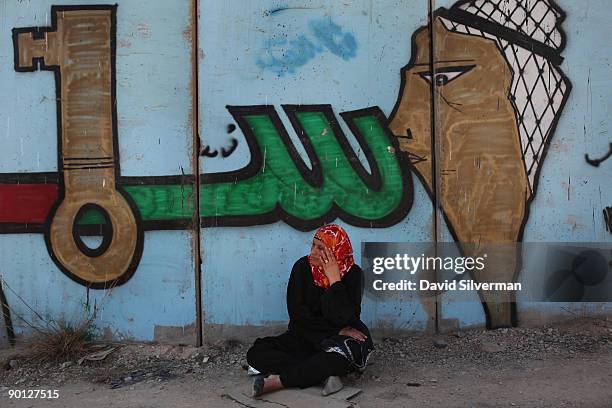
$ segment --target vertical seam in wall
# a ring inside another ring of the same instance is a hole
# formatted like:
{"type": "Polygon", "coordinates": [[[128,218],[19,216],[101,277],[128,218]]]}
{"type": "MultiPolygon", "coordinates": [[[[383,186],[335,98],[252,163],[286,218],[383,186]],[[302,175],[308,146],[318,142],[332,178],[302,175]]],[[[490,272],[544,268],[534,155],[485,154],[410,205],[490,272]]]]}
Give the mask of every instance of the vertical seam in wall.
{"type": "MultiPolygon", "coordinates": [[[[437,104],[436,91],[434,56],[435,54],[434,37],[434,4],[435,0],[428,0],[428,16],[429,38],[429,66],[431,74],[430,86],[431,98],[430,120],[431,140],[431,172],[432,188],[433,224],[434,256],[438,257],[438,219],[439,197],[438,184],[437,147],[436,108],[437,104]]],[[[439,332],[440,309],[439,307],[440,291],[436,290],[435,295],[435,333],[439,332]]],[[[438,282],[439,275],[437,267],[434,270],[435,282],[438,282]]]]}
{"type": "Polygon", "coordinates": [[[16,342],[14,330],[13,328],[9,305],[6,297],[3,290],[3,278],[0,273],[0,301],[5,328],[7,337],[11,346],[15,346],[16,342]]]}
{"type": "Polygon", "coordinates": [[[191,52],[192,56],[192,132],[193,137],[192,150],[192,167],[194,175],[194,182],[193,191],[195,211],[193,213],[192,228],[193,226],[193,251],[195,279],[196,334],[196,346],[202,346],[202,324],[203,320],[202,297],[202,267],[200,245],[201,234],[200,221],[200,177],[199,152],[200,148],[199,127],[199,47],[198,39],[199,31],[198,23],[199,0],[192,0],[192,6],[191,14],[192,22],[192,48],[191,52]]]}

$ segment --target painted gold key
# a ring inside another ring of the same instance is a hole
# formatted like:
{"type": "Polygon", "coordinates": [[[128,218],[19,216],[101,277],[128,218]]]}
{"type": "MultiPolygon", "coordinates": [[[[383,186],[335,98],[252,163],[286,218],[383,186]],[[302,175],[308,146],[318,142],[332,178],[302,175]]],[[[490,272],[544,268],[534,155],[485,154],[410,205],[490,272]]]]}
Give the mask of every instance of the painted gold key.
{"type": "Polygon", "coordinates": [[[35,71],[40,63],[40,69],[55,71],[58,117],[58,164],[60,179],[60,193],[47,221],[46,241],[50,254],[58,266],[72,278],[91,287],[101,288],[113,283],[124,283],[134,271],[142,253],[143,235],[138,222],[139,216],[136,208],[116,184],[119,168],[117,137],[115,86],[115,68],[116,6],[64,6],[52,8],[52,27],[24,28],[12,31],[15,50],[15,70],[20,71],[35,71]],[[90,248],[81,240],[79,221],[84,215],[96,213],[101,222],[98,234],[103,234],[102,243],[96,248],[90,248]]]}

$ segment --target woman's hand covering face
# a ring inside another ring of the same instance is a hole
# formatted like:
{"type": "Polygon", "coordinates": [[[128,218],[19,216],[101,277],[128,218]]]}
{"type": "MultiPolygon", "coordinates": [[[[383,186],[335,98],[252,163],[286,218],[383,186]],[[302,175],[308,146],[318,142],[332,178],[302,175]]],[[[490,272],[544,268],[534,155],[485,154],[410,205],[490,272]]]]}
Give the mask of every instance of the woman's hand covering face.
{"type": "Polygon", "coordinates": [[[330,249],[321,241],[315,238],[312,245],[311,252],[311,259],[313,264],[321,268],[329,282],[329,285],[341,280],[340,270],[336,258],[330,249]]]}
{"type": "Polygon", "coordinates": [[[352,255],[352,247],[346,231],[336,224],[329,224],[318,229],[313,239],[310,253],[308,258],[311,269],[314,282],[316,285],[325,289],[330,287],[333,284],[341,280],[354,264],[354,259],[352,255]]]}
{"type": "Polygon", "coordinates": [[[322,267],[330,285],[333,284],[341,279],[338,264],[336,259],[332,252],[325,246],[321,257],[322,263],[322,267]]]}

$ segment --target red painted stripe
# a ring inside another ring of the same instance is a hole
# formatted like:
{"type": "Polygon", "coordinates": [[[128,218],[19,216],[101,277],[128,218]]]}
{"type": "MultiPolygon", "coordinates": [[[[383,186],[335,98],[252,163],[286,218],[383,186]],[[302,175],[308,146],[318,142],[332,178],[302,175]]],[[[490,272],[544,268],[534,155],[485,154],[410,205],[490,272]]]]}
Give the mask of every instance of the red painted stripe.
{"type": "Polygon", "coordinates": [[[56,201],[58,193],[58,184],[0,184],[0,223],[26,223],[39,224],[45,221],[52,205],[56,201]]]}

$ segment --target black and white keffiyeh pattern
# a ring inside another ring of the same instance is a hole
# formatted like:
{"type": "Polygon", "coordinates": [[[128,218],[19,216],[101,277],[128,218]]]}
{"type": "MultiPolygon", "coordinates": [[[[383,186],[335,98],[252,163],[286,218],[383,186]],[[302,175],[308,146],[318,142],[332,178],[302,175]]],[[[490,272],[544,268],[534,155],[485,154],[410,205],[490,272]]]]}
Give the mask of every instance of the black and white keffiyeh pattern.
{"type": "Polygon", "coordinates": [[[513,73],[510,96],[516,115],[521,141],[523,159],[531,190],[533,193],[539,168],[547,145],[555,129],[559,117],[571,89],[571,84],[559,67],[563,59],[561,53],[565,46],[565,35],[560,25],[566,14],[551,0],[465,0],[457,2],[451,9],[440,9],[435,12],[447,30],[470,35],[480,36],[494,40],[504,55],[513,73]]]}

